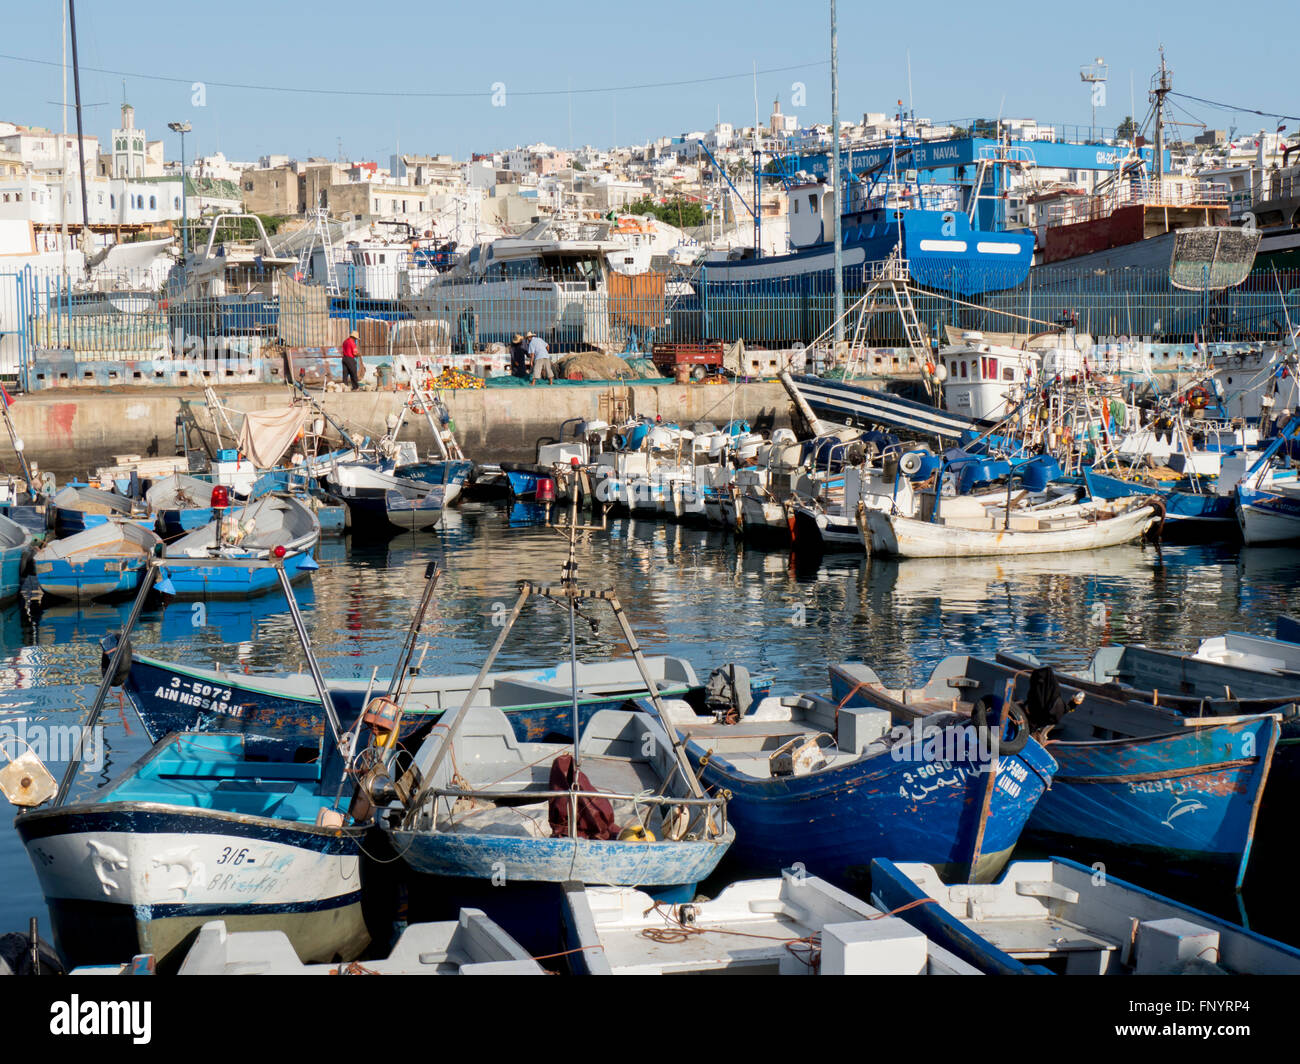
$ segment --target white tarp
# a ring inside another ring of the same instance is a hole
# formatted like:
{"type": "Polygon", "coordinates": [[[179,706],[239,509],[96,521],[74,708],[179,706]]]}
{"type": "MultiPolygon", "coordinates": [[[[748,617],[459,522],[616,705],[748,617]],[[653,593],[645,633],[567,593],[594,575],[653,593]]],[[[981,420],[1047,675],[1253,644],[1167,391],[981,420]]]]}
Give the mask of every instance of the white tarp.
{"type": "Polygon", "coordinates": [[[291,406],[283,409],[246,412],[240,431],[238,445],[240,452],[251,460],[257,469],[266,469],[275,465],[294,442],[305,421],[306,408],[291,406]]]}

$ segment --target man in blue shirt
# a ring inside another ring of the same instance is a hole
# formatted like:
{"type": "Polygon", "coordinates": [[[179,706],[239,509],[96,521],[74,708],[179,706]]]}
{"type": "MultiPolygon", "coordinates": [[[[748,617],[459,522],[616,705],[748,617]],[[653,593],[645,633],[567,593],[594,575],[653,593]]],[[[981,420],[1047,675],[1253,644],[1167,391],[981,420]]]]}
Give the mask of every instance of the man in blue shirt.
{"type": "Polygon", "coordinates": [[[554,380],[554,374],[552,366],[552,361],[548,346],[543,339],[530,331],[527,335],[527,350],[532,363],[532,383],[535,384],[539,378],[544,378],[550,385],[554,380]]]}

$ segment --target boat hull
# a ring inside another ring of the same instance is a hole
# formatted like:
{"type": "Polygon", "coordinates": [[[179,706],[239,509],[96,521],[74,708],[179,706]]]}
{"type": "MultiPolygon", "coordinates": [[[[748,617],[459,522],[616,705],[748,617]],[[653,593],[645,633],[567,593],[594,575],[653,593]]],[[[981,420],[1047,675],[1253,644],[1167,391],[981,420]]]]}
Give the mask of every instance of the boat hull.
{"type": "MultiPolygon", "coordinates": [[[[738,836],[731,857],[748,872],[775,874],[797,862],[810,872],[838,885],[858,884],[874,858],[922,854],[947,877],[989,883],[1003,868],[1033,809],[1051,779],[1056,764],[1043,748],[1031,740],[1020,754],[999,758],[982,838],[979,834],[982,806],[989,787],[988,761],[946,760],[905,759],[884,754],[803,776],[761,779],[743,773],[715,751],[709,758],[701,778],[707,787],[729,789],[728,819],[738,836]]],[[[707,752],[692,740],[686,745],[693,763],[707,752]]]]}
{"type": "Polygon", "coordinates": [[[1159,520],[1158,512],[1153,506],[1143,506],[1085,526],[1046,531],[973,530],[894,515],[881,510],[868,510],[866,517],[870,551],[875,554],[903,557],[952,557],[1013,555],[1070,552],[1105,548],[1140,540],[1159,520]]]}
{"type": "Polygon", "coordinates": [[[504,876],[506,881],[560,883],[574,881],[605,886],[638,886],[644,888],[693,887],[712,873],[735,838],[730,830],[714,840],[637,842],[560,838],[527,838],[447,832],[417,832],[400,830],[393,832],[393,845],[410,868],[424,875],[489,881],[504,876]]]}
{"type": "MultiPolygon", "coordinates": [[[[249,569],[192,565],[169,561],[164,570],[171,582],[174,590],[170,593],[176,598],[243,597],[262,594],[280,587],[278,575],[274,568],[249,569]]],[[[314,566],[313,549],[286,555],[281,566],[291,582],[309,578],[314,566]]]]}
{"type": "Polygon", "coordinates": [[[223,919],[231,930],[284,930],[303,961],[355,958],[369,941],[361,911],[359,855],[355,840],[340,831],[235,814],[138,803],[80,803],[27,814],[16,823],[49,906],[56,942],[70,966],[149,952],[164,964],[205,921],[223,919]]]}
{"type": "Polygon", "coordinates": [[[1164,872],[1179,865],[1199,875],[1211,865],[1227,875],[1238,888],[1243,881],[1253,842],[1257,817],[1280,728],[1273,717],[1257,717],[1186,729],[1172,734],[1108,741],[1049,743],[1049,748],[1060,765],[1051,789],[1034,808],[1024,837],[1092,862],[1103,848],[1128,863],[1153,863],[1164,872]]]}
{"type": "MultiPolygon", "coordinates": [[[[128,672],[125,688],[152,742],[173,731],[233,731],[273,745],[299,746],[319,735],[326,720],[317,697],[293,690],[276,679],[189,668],[138,656],[128,672]]],[[[539,741],[572,734],[572,699],[558,697],[553,700],[540,698],[531,705],[503,708],[519,741],[539,741]]],[[[355,719],[365,706],[366,681],[329,683],[331,698],[346,724],[355,719]]],[[[404,721],[412,729],[441,716],[446,707],[431,706],[417,683],[409,697],[404,721]]],[[[579,706],[582,727],[598,710],[619,708],[643,692],[631,691],[592,697],[580,695],[579,706]]],[[[663,697],[681,697],[691,691],[687,686],[669,684],[662,689],[663,697]]],[[[447,701],[459,706],[464,694],[451,693],[447,701]]],[[[375,691],[386,690],[388,681],[381,677],[375,691]]]]}
{"type": "Polygon", "coordinates": [[[144,565],[144,558],[128,558],[98,559],[93,558],[83,561],[73,561],[65,559],[37,562],[36,573],[42,592],[52,597],[73,600],[100,598],[133,593],[140,587],[144,565]]]}

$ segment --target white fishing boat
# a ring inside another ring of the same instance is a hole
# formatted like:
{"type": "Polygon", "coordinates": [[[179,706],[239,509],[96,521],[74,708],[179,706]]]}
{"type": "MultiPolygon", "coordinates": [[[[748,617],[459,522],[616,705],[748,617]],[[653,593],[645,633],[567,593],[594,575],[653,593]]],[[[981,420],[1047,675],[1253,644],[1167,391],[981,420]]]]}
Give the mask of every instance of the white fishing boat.
{"type": "Polygon", "coordinates": [[[987,501],[961,496],[942,500],[939,514],[930,520],[873,509],[865,510],[864,544],[870,553],[903,557],[945,557],[1011,555],[1091,550],[1138,541],[1161,522],[1163,511],[1162,502],[1154,496],[1133,496],[1112,500],[1092,500],[1064,505],[1053,499],[1035,506],[999,507],[991,497],[987,501]]]}
{"type": "MultiPolygon", "coordinates": [[[[543,975],[547,972],[505,931],[480,910],[463,909],[456,921],[412,924],[404,929],[386,958],[361,961],[303,963],[288,936],[282,930],[230,931],[223,919],[204,923],[180,964],[178,975],[543,975]]],[[[130,974],[131,965],[76,969],[70,974],[130,974]]]]}
{"type": "Polygon", "coordinates": [[[609,241],[557,239],[541,233],[537,236],[504,238],[475,246],[452,267],[402,304],[415,318],[456,322],[459,343],[509,343],[514,333],[533,331],[553,348],[605,342],[610,338],[607,303],[610,254],[622,254],[623,246],[609,241]]]}
{"type": "Polygon", "coordinates": [[[1056,858],[1045,861],[1013,862],[998,883],[946,886],[932,866],[875,860],[872,864],[872,902],[885,910],[912,904],[902,917],[949,950],[988,973],[1142,974],[1300,974],[1300,950],[1075,862],[1056,858]],[[932,899],[935,904],[918,904],[921,899],[932,899]]]}
{"type": "Polygon", "coordinates": [[[778,878],[743,881],[726,887],[716,898],[675,905],[660,903],[639,889],[566,885],[564,920],[575,972],[607,975],[760,974],[882,975],[979,974],[977,969],[931,941],[900,918],[891,916],[815,876],[787,870],[778,878]]]}

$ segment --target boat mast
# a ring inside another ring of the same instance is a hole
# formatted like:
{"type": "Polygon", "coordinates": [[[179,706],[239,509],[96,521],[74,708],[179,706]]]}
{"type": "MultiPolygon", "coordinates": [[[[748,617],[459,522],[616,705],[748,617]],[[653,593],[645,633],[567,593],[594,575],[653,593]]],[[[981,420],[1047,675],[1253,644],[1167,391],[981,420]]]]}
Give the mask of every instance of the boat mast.
{"type": "Polygon", "coordinates": [[[842,190],[838,92],[837,0],[831,0],[830,8],[831,20],[831,98],[832,110],[834,229],[834,308],[835,325],[834,341],[837,346],[844,340],[844,302],[842,236],[842,190]]]}
{"type": "MultiPolygon", "coordinates": [[[[83,210],[81,236],[83,254],[88,260],[91,250],[88,211],[88,196],[86,178],[82,108],[79,78],[79,68],[75,19],[75,0],[68,0],[68,12],[73,65],[76,117],[80,174],[79,183],[83,210]]],[[[89,273],[89,265],[85,268],[89,273]]]]}
{"type": "Polygon", "coordinates": [[[1163,110],[1166,96],[1171,90],[1171,83],[1162,45],[1160,52],[1160,69],[1151,93],[1155,109],[1154,119],[1155,127],[1155,144],[1154,173],[1156,181],[1157,195],[1163,176],[1164,134],[1163,125],[1163,110]]]}
{"type": "Polygon", "coordinates": [[[68,13],[66,6],[61,5],[61,65],[62,99],[61,117],[62,121],[61,144],[61,185],[60,189],[61,225],[60,239],[62,258],[62,285],[66,289],[69,282],[68,266],[67,181],[67,32],[68,13]]]}

